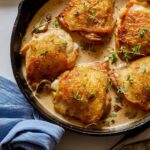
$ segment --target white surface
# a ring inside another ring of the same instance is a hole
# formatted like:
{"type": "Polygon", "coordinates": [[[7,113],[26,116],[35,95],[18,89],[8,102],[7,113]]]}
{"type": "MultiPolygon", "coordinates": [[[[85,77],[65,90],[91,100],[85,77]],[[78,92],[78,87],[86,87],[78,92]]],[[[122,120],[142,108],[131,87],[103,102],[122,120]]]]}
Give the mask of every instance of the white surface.
{"type": "MultiPolygon", "coordinates": [[[[13,75],[11,67],[10,56],[10,41],[12,29],[17,13],[17,6],[20,0],[0,0],[0,75],[1,75],[13,81],[15,81],[13,75]]],[[[107,150],[119,140],[121,136],[103,137],[99,137],[87,136],[71,132],[67,131],[64,135],[60,143],[57,147],[56,150],[107,150]]]]}

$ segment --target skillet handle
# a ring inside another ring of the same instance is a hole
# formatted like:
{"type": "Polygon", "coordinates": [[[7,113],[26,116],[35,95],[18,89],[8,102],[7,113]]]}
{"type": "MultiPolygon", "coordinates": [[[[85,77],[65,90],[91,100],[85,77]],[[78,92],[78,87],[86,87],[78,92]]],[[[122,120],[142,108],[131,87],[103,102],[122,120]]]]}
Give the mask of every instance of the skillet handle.
{"type": "Polygon", "coordinates": [[[146,130],[150,127],[150,122],[149,122],[145,124],[144,124],[140,127],[137,129],[135,129],[125,134],[125,136],[120,140],[112,147],[111,146],[110,150],[121,150],[121,149],[123,145],[121,145],[122,142],[130,138],[134,138],[135,137],[146,130]]]}

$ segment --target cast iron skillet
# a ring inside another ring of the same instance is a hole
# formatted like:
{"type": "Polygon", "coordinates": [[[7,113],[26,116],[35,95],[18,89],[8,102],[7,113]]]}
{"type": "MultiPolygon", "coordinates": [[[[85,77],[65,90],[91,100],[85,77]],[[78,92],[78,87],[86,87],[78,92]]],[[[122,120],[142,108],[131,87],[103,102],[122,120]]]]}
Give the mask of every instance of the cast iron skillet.
{"type": "Polygon", "coordinates": [[[100,135],[98,136],[107,135],[112,135],[124,133],[129,131],[133,131],[129,133],[137,133],[139,129],[140,131],[150,125],[150,116],[147,117],[136,123],[120,128],[113,130],[106,130],[100,131],[96,130],[84,129],[80,127],[73,126],[66,123],[62,123],[60,120],[48,115],[46,111],[37,101],[35,97],[33,96],[32,92],[29,88],[24,77],[22,73],[21,67],[22,61],[21,63],[21,58],[19,54],[22,39],[24,35],[28,25],[34,15],[41,6],[49,0],[22,0],[20,4],[18,10],[18,15],[15,22],[12,34],[11,41],[11,61],[14,75],[19,87],[24,95],[27,99],[33,106],[36,110],[40,112],[43,117],[48,121],[53,122],[67,129],[81,133],[91,135],[100,135]]]}

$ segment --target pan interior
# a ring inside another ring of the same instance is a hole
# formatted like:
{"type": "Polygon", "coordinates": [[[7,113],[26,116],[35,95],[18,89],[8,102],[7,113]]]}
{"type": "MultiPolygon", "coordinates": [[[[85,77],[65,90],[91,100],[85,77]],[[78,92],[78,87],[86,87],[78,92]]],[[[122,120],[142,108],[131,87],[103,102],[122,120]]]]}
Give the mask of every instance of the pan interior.
{"type": "MultiPolygon", "coordinates": [[[[142,121],[142,120],[148,116],[148,113],[146,113],[138,109],[137,109],[128,103],[124,100],[123,101],[119,101],[118,97],[113,89],[111,89],[112,104],[111,111],[107,118],[98,122],[96,125],[94,124],[86,126],[78,121],[74,119],[62,116],[55,111],[54,108],[51,95],[40,95],[39,97],[35,96],[35,95],[34,91],[33,94],[36,99],[36,104],[34,105],[40,105],[40,107],[44,110],[47,115],[52,117],[56,119],[54,120],[59,120],[59,122],[65,123],[86,129],[89,129],[95,131],[116,131],[121,129],[125,129],[132,125],[133,126],[137,124],[142,121]],[[115,112],[115,107],[117,107],[122,108],[117,112],[115,112]]],[[[49,27],[53,27],[53,22],[55,21],[55,17],[64,9],[65,5],[69,0],[50,0],[42,7],[39,10],[33,18],[30,23],[28,27],[25,35],[22,42],[22,46],[23,46],[28,42],[31,40],[32,36],[32,33],[31,35],[33,29],[41,19],[47,15],[48,15],[52,16],[51,25],[50,23],[49,27]]],[[[102,46],[93,46],[94,50],[95,51],[88,51],[80,50],[79,53],[79,57],[76,64],[77,65],[103,60],[104,56],[108,55],[108,50],[113,49],[115,49],[115,39],[114,34],[110,42],[102,46]]],[[[125,3],[129,0],[123,0],[121,1],[117,0],[115,6],[115,17],[117,18],[121,8],[125,6],[125,3]]],[[[81,40],[79,35],[75,33],[70,33],[74,41],[78,43],[79,45],[81,44],[81,40]]],[[[116,64],[111,66],[113,68],[117,67],[119,65],[125,65],[123,64],[125,63],[120,60],[116,64]]],[[[22,62],[22,71],[24,75],[26,79],[26,75],[24,62],[22,62]]]]}

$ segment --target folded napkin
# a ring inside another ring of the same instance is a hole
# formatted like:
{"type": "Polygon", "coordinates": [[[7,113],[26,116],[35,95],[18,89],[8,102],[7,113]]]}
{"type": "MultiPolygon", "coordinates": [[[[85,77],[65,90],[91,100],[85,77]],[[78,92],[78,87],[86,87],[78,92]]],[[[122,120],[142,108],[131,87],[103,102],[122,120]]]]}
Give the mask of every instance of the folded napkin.
{"type": "Polygon", "coordinates": [[[44,121],[45,120],[41,117],[39,115],[31,106],[26,100],[20,91],[16,84],[0,76],[0,150],[11,150],[15,149],[34,150],[52,150],[54,147],[59,141],[61,137],[64,132],[64,129],[58,126],[44,121]]]}

